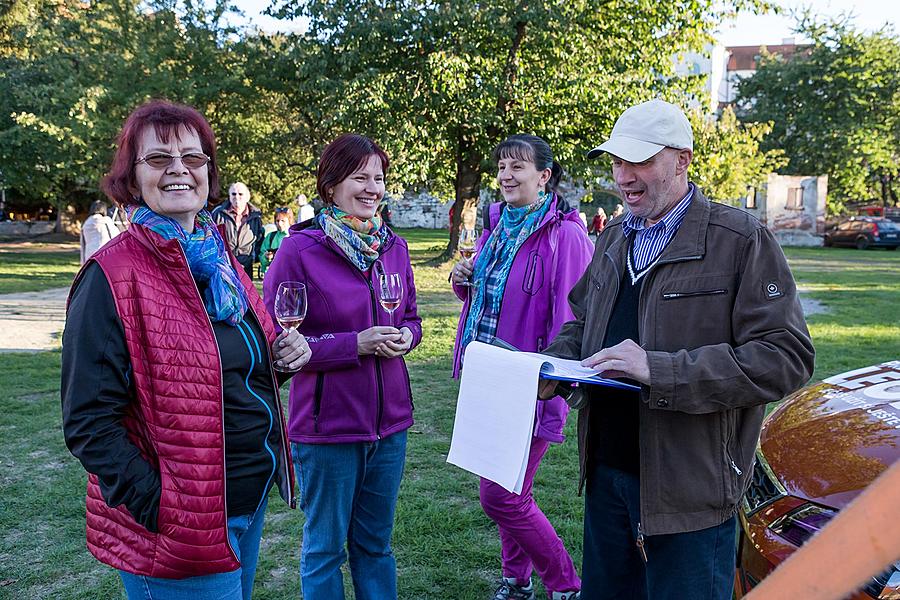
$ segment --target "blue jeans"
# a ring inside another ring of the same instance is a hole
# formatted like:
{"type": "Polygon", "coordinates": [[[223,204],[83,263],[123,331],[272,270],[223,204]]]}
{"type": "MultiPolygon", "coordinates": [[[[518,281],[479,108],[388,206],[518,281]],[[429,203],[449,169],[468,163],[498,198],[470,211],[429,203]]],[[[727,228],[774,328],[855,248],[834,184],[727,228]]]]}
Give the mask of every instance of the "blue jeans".
{"type": "Polygon", "coordinates": [[[256,571],[263,524],[268,498],[264,498],[255,513],[228,518],[228,532],[230,544],[241,564],[236,571],[178,579],[167,579],[135,575],[124,571],[119,571],[129,600],[250,600],[256,571]]]}
{"type": "Polygon", "coordinates": [[[640,518],[640,484],[638,476],[601,465],[595,465],[589,469],[585,497],[585,516],[582,579],[582,597],[591,600],[645,600],[731,600],[735,564],[736,520],[733,516],[720,525],[697,531],[665,535],[645,536],[646,564],[636,545],[637,529],[640,518]]]}
{"type": "Polygon", "coordinates": [[[392,600],[397,598],[396,564],[391,545],[391,540],[396,504],[405,461],[407,435],[405,431],[371,443],[316,444],[292,443],[292,454],[300,492],[300,506],[306,517],[303,533],[300,567],[302,592],[305,600],[342,600],[344,596],[341,567],[346,558],[345,543],[349,554],[350,571],[357,600],[392,600]]]}

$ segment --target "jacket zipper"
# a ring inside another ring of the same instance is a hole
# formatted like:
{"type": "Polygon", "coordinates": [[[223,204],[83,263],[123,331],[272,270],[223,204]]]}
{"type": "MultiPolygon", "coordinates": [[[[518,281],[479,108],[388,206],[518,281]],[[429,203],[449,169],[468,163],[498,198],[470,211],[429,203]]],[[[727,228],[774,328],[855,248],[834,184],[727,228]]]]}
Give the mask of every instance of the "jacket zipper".
{"type": "MultiPolygon", "coordinates": [[[[293,486],[292,475],[289,469],[288,441],[285,436],[285,432],[286,428],[283,423],[283,414],[280,402],[278,382],[275,376],[274,367],[271,354],[271,349],[265,336],[265,332],[259,319],[255,312],[248,304],[248,310],[255,320],[259,329],[262,332],[264,343],[260,345],[265,349],[265,355],[270,367],[269,371],[273,387],[275,406],[278,414],[274,421],[273,425],[278,426],[281,431],[281,457],[283,468],[283,477],[288,489],[288,502],[291,508],[295,508],[295,500],[291,491],[290,491],[293,486]]],[[[279,467],[276,462],[275,468],[279,467]]],[[[279,484],[276,480],[276,486],[279,484]]]]}
{"type": "Polygon", "coordinates": [[[714,290],[688,292],[672,292],[662,293],[662,298],[666,300],[673,299],[691,297],[710,295],[721,295],[727,293],[727,289],[716,289],[714,290]]]}
{"type": "Polygon", "coordinates": [[[639,552],[644,563],[647,564],[648,562],[648,557],[646,552],[644,532],[643,533],[642,523],[639,521],[637,525],[637,531],[636,546],[639,552]]]}
{"type": "MultiPolygon", "coordinates": [[[[375,366],[375,370],[378,392],[378,397],[376,421],[376,439],[381,439],[381,424],[383,413],[383,385],[380,358],[376,355],[374,356],[375,366]]],[[[365,278],[369,289],[372,308],[373,324],[377,325],[377,302],[373,285],[370,278],[365,278]]]]}
{"type": "MultiPolygon", "coordinates": [[[[376,439],[381,440],[381,424],[383,413],[383,385],[380,360],[378,356],[374,356],[376,377],[378,392],[378,408],[376,418],[376,439]]],[[[369,289],[372,311],[372,318],[373,326],[377,325],[377,302],[374,287],[370,277],[366,277],[350,259],[338,248],[338,253],[351,266],[353,271],[357,272],[366,283],[369,289]]],[[[391,238],[390,244],[385,247],[382,253],[387,251],[393,243],[393,238],[391,238]]],[[[335,244],[332,240],[330,243],[335,244]]]]}
{"type": "MultiPolygon", "coordinates": [[[[202,296],[192,275],[188,267],[188,274],[193,285],[193,288],[197,295],[203,313],[206,317],[209,328],[216,346],[216,355],[219,368],[220,378],[220,387],[221,431],[223,443],[221,449],[221,462],[223,471],[222,488],[222,498],[223,504],[225,539],[232,554],[233,559],[240,562],[234,549],[231,544],[230,538],[228,534],[227,483],[225,448],[224,440],[225,436],[224,392],[222,380],[222,366],[220,354],[216,340],[214,328],[210,316],[206,311],[202,296]]],[[[183,265],[189,265],[185,252],[179,243],[177,247],[184,261],[183,265]]]]}

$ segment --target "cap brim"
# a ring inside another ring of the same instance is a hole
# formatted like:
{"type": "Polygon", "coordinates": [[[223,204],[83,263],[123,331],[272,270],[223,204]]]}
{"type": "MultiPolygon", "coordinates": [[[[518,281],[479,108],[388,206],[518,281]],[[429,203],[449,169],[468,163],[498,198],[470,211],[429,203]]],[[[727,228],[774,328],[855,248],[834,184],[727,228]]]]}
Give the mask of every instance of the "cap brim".
{"type": "Polygon", "coordinates": [[[655,155],[662,150],[666,146],[622,136],[617,136],[598,146],[587,153],[587,158],[592,159],[606,153],[632,163],[644,162],[655,155]]]}

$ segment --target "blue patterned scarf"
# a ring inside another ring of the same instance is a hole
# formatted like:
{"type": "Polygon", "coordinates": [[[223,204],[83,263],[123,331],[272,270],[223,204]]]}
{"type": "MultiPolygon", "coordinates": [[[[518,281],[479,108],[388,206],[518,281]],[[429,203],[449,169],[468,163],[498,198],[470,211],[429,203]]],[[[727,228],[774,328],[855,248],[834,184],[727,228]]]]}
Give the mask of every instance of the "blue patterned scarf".
{"type": "Polygon", "coordinates": [[[362,271],[367,270],[379,257],[379,250],[387,240],[388,230],[384,225],[379,211],[375,216],[367,220],[361,219],[332,205],[328,205],[321,210],[315,218],[315,222],[341,249],[350,260],[362,271]]]}
{"type": "Polygon", "coordinates": [[[234,326],[241,322],[249,304],[247,296],[238,275],[230,263],[225,247],[224,241],[218,231],[210,213],[205,209],[199,212],[195,219],[195,229],[193,233],[186,232],[178,222],[171,218],[158,214],[145,205],[127,208],[129,219],[132,223],[139,224],[155,232],[167,240],[176,239],[184,250],[193,277],[198,284],[206,284],[204,295],[205,309],[213,322],[225,321],[234,326]]]}
{"type": "Polygon", "coordinates": [[[506,206],[502,213],[500,223],[491,233],[490,237],[477,255],[472,279],[477,285],[472,288],[473,297],[469,309],[463,333],[462,349],[474,338],[477,324],[481,318],[484,310],[487,274],[491,270],[498,269],[497,286],[490,299],[492,312],[499,313],[506,284],[517,250],[538,227],[547,213],[554,195],[541,191],[537,201],[532,204],[521,207],[506,206]]]}

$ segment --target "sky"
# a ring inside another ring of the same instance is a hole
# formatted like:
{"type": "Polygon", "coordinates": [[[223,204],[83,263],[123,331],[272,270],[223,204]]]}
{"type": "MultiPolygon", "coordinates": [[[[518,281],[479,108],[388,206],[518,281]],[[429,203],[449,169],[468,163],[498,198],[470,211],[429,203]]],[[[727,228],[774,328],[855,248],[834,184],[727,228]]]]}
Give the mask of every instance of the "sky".
{"type": "MultiPolygon", "coordinates": [[[[793,37],[798,43],[804,40],[792,32],[793,19],[787,14],[790,10],[806,6],[811,6],[815,15],[836,17],[842,14],[853,14],[855,27],[868,31],[874,31],[888,23],[894,27],[896,33],[900,33],[900,1],[893,0],[775,0],[773,1],[785,9],[785,14],[778,15],[772,14],[758,16],[750,13],[739,15],[735,21],[729,24],[724,24],[716,36],[720,43],[726,46],[763,44],[770,45],[782,43],[782,39],[793,37]]],[[[248,22],[264,30],[287,30],[305,28],[301,21],[285,22],[259,14],[269,5],[269,0],[236,0],[237,6],[243,11],[248,22]]]]}

